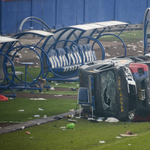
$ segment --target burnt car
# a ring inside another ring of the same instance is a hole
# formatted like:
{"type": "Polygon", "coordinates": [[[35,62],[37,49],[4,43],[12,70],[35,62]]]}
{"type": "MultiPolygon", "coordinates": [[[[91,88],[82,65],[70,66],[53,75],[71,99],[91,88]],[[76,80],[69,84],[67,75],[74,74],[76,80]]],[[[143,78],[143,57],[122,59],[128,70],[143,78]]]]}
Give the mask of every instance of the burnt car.
{"type": "MultiPolygon", "coordinates": [[[[84,65],[79,68],[79,78],[80,88],[86,88],[89,94],[89,98],[88,103],[92,105],[92,110],[95,116],[115,117],[123,121],[127,120],[140,121],[146,121],[150,120],[150,84],[149,80],[150,74],[150,63],[146,56],[130,56],[124,57],[114,58],[96,61],[88,63],[84,65]]],[[[89,111],[84,105],[82,105],[83,109],[89,111]]],[[[77,99],[80,99],[79,95],[77,99]]]]}

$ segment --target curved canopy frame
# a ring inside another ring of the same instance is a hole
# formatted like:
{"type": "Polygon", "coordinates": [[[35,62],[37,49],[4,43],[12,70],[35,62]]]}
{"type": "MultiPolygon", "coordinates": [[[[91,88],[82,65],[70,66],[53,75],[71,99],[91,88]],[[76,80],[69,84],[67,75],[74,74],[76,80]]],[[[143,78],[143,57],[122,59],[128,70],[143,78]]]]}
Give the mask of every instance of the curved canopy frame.
{"type": "MultiPolygon", "coordinates": [[[[62,28],[59,29],[55,31],[53,37],[48,37],[43,45],[43,49],[46,51],[48,50],[47,45],[51,45],[57,41],[65,40],[75,41],[80,38],[83,37],[87,36],[91,37],[96,35],[97,36],[93,38],[99,39],[97,38],[101,36],[101,35],[106,29],[111,27],[122,26],[123,28],[118,35],[119,38],[119,36],[125,29],[128,25],[128,23],[119,21],[108,21],[104,22],[98,22],[86,24],[70,26],[62,28]]],[[[58,47],[53,47],[55,50],[55,48],[59,48],[67,46],[65,41],[64,42],[56,46],[58,47]]],[[[89,39],[84,39],[83,42],[83,44],[85,44],[89,43],[89,39]]]]}
{"type": "Polygon", "coordinates": [[[19,28],[19,32],[22,32],[23,25],[27,22],[34,22],[40,25],[48,31],[51,31],[51,29],[45,22],[38,18],[33,16],[32,16],[25,18],[21,23],[19,28]]]}
{"type": "Polygon", "coordinates": [[[150,8],[147,8],[145,12],[143,23],[143,34],[144,48],[144,54],[145,54],[149,52],[150,42],[150,8]]]}

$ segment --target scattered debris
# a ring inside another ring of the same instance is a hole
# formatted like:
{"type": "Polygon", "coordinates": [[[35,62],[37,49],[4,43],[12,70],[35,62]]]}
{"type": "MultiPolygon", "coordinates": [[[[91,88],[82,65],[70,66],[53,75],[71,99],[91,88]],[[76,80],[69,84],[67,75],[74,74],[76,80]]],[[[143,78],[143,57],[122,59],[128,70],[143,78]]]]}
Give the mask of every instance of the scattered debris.
{"type": "Polygon", "coordinates": [[[102,122],[104,118],[105,117],[100,117],[96,120],[99,122],[102,122]]]}
{"type": "Polygon", "coordinates": [[[65,131],[67,129],[62,129],[60,130],[65,131]]]}
{"type": "Polygon", "coordinates": [[[92,121],[96,121],[95,120],[94,118],[88,118],[88,120],[92,121]]]}
{"type": "Polygon", "coordinates": [[[109,56],[112,56],[107,53],[105,53],[105,56],[111,57],[109,56]]]}
{"type": "Polygon", "coordinates": [[[40,59],[39,56],[36,56],[37,59],[40,59]]]}
{"type": "Polygon", "coordinates": [[[21,128],[22,130],[25,129],[25,126],[22,126],[21,128]]]}
{"type": "Polygon", "coordinates": [[[77,91],[77,89],[75,88],[71,88],[72,91],[77,91]]]}
{"type": "Polygon", "coordinates": [[[73,113],[72,115],[66,115],[65,118],[73,118],[74,117],[73,113]]]}
{"type": "Polygon", "coordinates": [[[126,47],[129,48],[133,46],[131,44],[127,44],[126,47]]]}
{"type": "Polygon", "coordinates": [[[25,110],[22,109],[18,111],[22,112],[25,110]]]}
{"type": "Polygon", "coordinates": [[[104,144],[106,142],[104,141],[99,141],[99,143],[104,144]]]}
{"type": "Polygon", "coordinates": [[[117,136],[115,137],[119,139],[123,137],[117,136]]]}
{"type": "Polygon", "coordinates": [[[121,134],[119,135],[123,137],[132,136],[139,136],[137,134],[133,134],[131,131],[127,130],[125,134],[121,134]]]}
{"type": "Polygon", "coordinates": [[[69,119],[67,120],[70,122],[77,122],[77,120],[69,119]]]}
{"type": "Polygon", "coordinates": [[[47,118],[47,115],[44,115],[43,118],[47,118]]]}
{"type": "Polygon", "coordinates": [[[9,97],[10,100],[14,100],[16,98],[12,97],[9,97]]]}
{"type": "Polygon", "coordinates": [[[73,109],[68,110],[71,112],[75,110],[73,109]]]}
{"type": "Polygon", "coordinates": [[[104,48],[109,49],[111,47],[108,45],[104,48]]]}
{"type": "Polygon", "coordinates": [[[38,110],[43,111],[43,109],[39,108],[38,109],[38,110]]]}
{"type": "Polygon", "coordinates": [[[109,117],[104,121],[107,122],[112,122],[110,123],[115,122],[119,122],[119,120],[115,118],[111,117],[109,117]]]}
{"type": "Polygon", "coordinates": [[[35,118],[39,118],[41,116],[39,115],[34,115],[35,118]]]}
{"type": "Polygon", "coordinates": [[[66,126],[61,126],[63,127],[59,127],[62,129],[66,129],[66,126]]]}
{"type": "Polygon", "coordinates": [[[24,133],[29,134],[31,133],[27,131],[24,133]]]}
{"type": "Polygon", "coordinates": [[[53,87],[51,87],[50,90],[55,90],[55,88],[53,87]]]}
{"type": "MultiPolygon", "coordinates": [[[[39,78],[38,81],[40,84],[42,88],[43,88],[46,83],[46,80],[41,78],[39,78]]],[[[39,87],[39,85],[36,86],[39,87]]]]}
{"type": "Polygon", "coordinates": [[[30,98],[30,100],[46,100],[48,99],[42,98],[30,98]]]}
{"type": "Polygon", "coordinates": [[[63,116],[56,116],[53,118],[59,120],[63,118],[63,116]]]}
{"type": "Polygon", "coordinates": [[[74,123],[70,123],[68,124],[67,125],[67,129],[74,129],[75,128],[75,124],[74,123]]]}
{"type": "Polygon", "coordinates": [[[0,95],[0,101],[8,101],[8,98],[6,96],[2,95],[0,95]]]}
{"type": "Polygon", "coordinates": [[[64,95],[61,94],[57,95],[53,95],[55,96],[59,96],[57,97],[62,96],[64,95]]]}

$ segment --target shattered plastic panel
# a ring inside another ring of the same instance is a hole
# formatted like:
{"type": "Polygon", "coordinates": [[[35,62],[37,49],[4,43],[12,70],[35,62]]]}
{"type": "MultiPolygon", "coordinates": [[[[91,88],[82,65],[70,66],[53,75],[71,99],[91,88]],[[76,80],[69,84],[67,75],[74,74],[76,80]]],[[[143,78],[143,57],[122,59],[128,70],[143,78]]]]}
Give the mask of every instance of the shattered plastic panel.
{"type": "Polygon", "coordinates": [[[101,85],[100,83],[101,94],[102,102],[102,106],[104,110],[104,111],[111,115],[115,115],[117,113],[117,109],[116,94],[116,87],[115,76],[113,71],[106,71],[108,72],[104,72],[100,74],[100,79],[101,85]]]}

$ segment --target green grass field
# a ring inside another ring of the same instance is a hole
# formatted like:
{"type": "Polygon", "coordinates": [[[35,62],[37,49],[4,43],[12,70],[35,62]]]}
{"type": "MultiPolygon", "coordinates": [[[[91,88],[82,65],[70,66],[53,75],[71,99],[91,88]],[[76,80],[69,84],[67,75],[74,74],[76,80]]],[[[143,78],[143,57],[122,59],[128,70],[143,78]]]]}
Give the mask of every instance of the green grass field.
{"type": "MultiPolygon", "coordinates": [[[[126,31],[121,34],[120,37],[124,42],[138,42],[143,39],[143,31],[141,30],[136,30],[134,31],[126,31]]],[[[109,35],[105,36],[101,36],[103,37],[99,38],[100,41],[119,41],[119,39],[113,36],[109,35]]],[[[114,34],[118,35],[120,33],[118,32],[114,33],[114,34]]]]}
{"type": "Polygon", "coordinates": [[[14,100],[4,101],[5,102],[0,102],[0,122],[3,123],[16,123],[23,122],[35,119],[34,116],[35,115],[40,115],[40,119],[41,118],[45,115],[50,116],[56,115],[67,112],[71,109],[75,109],[76,107],[77,100],[73,100],[57,99],[36,100],[31,100],[28,98],[15,98],[14,100]],[[38,110],[39,108],[43,109],[43,111],[38,110]],[[23,110],[25,111],[20,111],[23,110]]]}
{"type": "Polygon", "coordinates": [[[134,150],[132,149],[141,150],[148,150],[149,148],[150,125],[148,122],[142,123],[121,122],[117,123],[105,123],[107,122],[94,123],[84,119],[77,119],[78,123],[75,123],[75,129],[69,129],[63,130],[59,127],[65,126],[69,123],[67,119],[63,119],[61,120],[45,124],[38,126],[36,126],[13,132],[5,134],[0,135],[0,149],[6,150],[10,149],[11,150],[15,150],[19,149],[26,150],[63,150],[97,150],[101,149],[106,150],[124,150],[128,149],[134,150]],[[129,130],[138,135],[134,137],[122,137],[118,134],[123,134],[127,131],[125,130],[129,130]],[[102,145],[99,141],[106,141],[102,145]],[[30,134],[25,134],[26,131],[30,132],[30,134]],[[119,136],[120,138],[116,138],[119,136]]]}
{"type": "MultiPolygon", "coordinates": [[[[149,150],[150,122],[128,122],[108,123],[104,122],[97,123],[89,121],[85,119],[76,119],[78,123],[75,123],[75,129],[67,129],[63,130],[59,127],[65,126],[69,123],[67,119],[64,119],[52,122],[43,124],[38,126],[35,126],[21,130],[0,135],[0,149],[3,150],[60,150],[117,150],[149,150]],[[128,129],[133,133],[138,134],[138,136],[132,137],[122,137],[118,134],[124,134],[128,129]],[[106,141],[102,144],[98,141],[106,141]],[[26,131],[30,132],[30,134],[25,134],[26,131]]],[[[45,101],[33,101],[28,98],[15,98],[14,100],[10,100],[5,102],[0,102],[0,122],[11,123],[21,122],[28,121],[32,119],[37,119],[33,116],[39,114],[41,119],[44,115],[51,116],[57,115],[69,111],[69,109],[75,109],[77,101],[76,100],[56,99],[48,99],[45,101]],[[40,107],[43,111],[38,110],[40,107]],[[18,111],[23,110],[25,111],[18,111]]],[[[134,31],[130,32],[124,32],[121,36],[124,41],[131,41],[135,42],[142,39],[142,31],[134,31]]],[[[78,83],[57,83],[59,84],[54,83],[50,83],[51,87],[74,88],[79,88],[78,83]]],[[[43,90],[43,94],[56,94],[73,95],[77,95],[77,91],[49,91],[43,90]]],[[[36,77],[35,73],[39,72],[39,67],[35,72],[33,68],[29,68],[29,71],[36,77]]],[[[113,38],[108,36],[107,39],[103,36],[102,40],[111,40],[113,38]]],[[[21,91],[20,93],[28,93],[32,91],[21,91]]],[[[17,68],[20,70],[21,69],[23,72],[23,68],[17,68]]],[[[35,93],[39,93],[37,90],[35,93]]]]}

